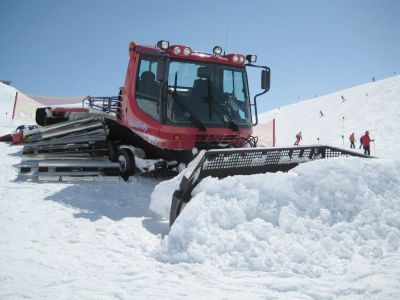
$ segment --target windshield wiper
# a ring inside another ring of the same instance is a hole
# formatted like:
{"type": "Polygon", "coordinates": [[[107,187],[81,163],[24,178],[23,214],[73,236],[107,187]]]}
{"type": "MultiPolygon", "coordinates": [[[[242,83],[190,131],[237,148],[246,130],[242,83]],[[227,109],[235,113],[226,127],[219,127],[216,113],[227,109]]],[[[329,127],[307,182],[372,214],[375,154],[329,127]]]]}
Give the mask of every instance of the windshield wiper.
{"type": "Polygon", "coordinates": [[[210,109],[217,113],[217,114],[223,122],[227,125],[234,131],[239,131],[239,127],[238,126],[229,115],[226,111],[224,107],[219,103],[215,101],[212,95],[211,88],[212,88],[210,79],[207,79],[208,83],[208,102],[210,109]]]}
{"type": "Polygon", "coordinates": [[[200,131],[206,131],[206,127],[204,125],[196,115],[188,108],[187,107],[179,97],[177,91],[177,71],[175,74],[175,78],[174,89],[172,93],[172,97],[175,103],[176,102],[177,103],[179,108],[183,111],[185,117],[191,121],[195,126],[199,128],[200,131]]]}

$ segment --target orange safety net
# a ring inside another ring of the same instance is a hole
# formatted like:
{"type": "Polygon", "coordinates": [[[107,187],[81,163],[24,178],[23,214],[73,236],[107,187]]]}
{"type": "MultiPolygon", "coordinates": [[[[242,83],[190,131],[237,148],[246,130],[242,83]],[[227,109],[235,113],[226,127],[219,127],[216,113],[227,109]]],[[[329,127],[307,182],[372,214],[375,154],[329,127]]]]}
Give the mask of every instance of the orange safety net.
{"type": "Polygon", "coordinates": [[[259,123],[257,126],[253,127],[253,136],[257,136],[258,138],[258,144],[259,146],[268,147],[275,147],[276,143],[275,136],[275,119],[273,119],[267,122],[259,123]]]}

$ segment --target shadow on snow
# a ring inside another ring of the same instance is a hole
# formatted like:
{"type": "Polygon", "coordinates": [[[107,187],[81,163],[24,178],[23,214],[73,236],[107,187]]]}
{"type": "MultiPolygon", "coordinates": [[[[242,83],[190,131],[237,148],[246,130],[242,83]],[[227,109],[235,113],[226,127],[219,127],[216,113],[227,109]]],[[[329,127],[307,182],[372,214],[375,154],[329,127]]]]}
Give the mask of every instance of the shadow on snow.
{"type": "Polygon", "coordinates": [[[154,234],[160,234],[164,235],[168,233],[169,229],[168,223],[149,209],[150,196],[155,186],[159,181],[153,178],[137,177],[132,177],[128,183],[122,181],[108,182],[86,182],[73,184],[52,195],[45,198],[45,200],[49,200],[78,209],[80,211],[74,214],[74,218],[85,218],[93,222],[105,217],[110,219],[116,221],[131,217],[144,218],[142,222],[145,229],[154,234]]]}

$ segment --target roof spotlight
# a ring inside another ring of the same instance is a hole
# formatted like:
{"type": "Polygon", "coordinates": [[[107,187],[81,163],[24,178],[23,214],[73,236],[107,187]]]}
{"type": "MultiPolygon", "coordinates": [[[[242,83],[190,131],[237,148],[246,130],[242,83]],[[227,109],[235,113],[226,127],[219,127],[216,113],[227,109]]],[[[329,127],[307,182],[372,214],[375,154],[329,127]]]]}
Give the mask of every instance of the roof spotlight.
{"type": "Polygon", "coordinates": [[[234,56],[233,54],[232,60],[234,63],[238,63],[239,59],[239,56],[235,54],[234,56]]]}
{"type": "Polygon", "coordinates": [[[182,51],[182,50],[179,46],[175,46],[173,50],[175,55],[180,55],[182,51]]]}
{"type": "Polygon", "coordinates": [[[247,55],[246,58],[247,61],[251,63],[255,63],[257,60],[257,56],[255,55],[247,55]]]}
{"type": "Polygon", "coordinates": [[[185,56],[187,56],[191,54],[191,49],[187,47],[185,48],[184,48],[183,52],[185,56]]]}
{"type": "Polygon", "coordinates": [[[157,42],[157,48],[164,50],[168,49],[169,45],[169,42],[165,40],[161,40],[157,42]]]}
{"type": "Polygon", "coordinates": [[[221,55],[222,52],[222,48],[220,46],[216,46],[213,48],[213,52],[216,56],[221,55]]]}

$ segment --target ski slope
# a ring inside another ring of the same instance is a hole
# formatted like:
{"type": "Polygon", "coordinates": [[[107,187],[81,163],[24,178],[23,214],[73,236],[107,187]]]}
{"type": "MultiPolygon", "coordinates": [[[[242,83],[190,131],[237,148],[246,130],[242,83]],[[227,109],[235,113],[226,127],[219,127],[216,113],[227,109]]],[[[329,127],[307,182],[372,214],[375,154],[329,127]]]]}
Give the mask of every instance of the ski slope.
{"type": "MultiPolygon", "coordinates": [[[[398,138],[399,121],[387,125],[381,120],[394,119],[399,112],[395,105],[399,89],[395,83],[391,92],[384,81],[367,84],[374,87],[376,100],[386,97],[384,102],[368,102],[364,109],[368,122],[353,130],[357,133],[367,127],[382,147],[378,149],[383,159],[376,160],[341,158],[304,164],[287,173],[236,176],[223,179],[207,178],[193,192],[193,197],[170,231],[167,218],[172,193],[179,183],[179,177],[163,182],[153,178],[133,177],[128,181],[67,183],[43,183],[18,181],[17,177],[22,147],[0,142],[0,299],[236,299],[400,299],[400,163],[387,148],[399,147],[390,141],[398,138]],[[377,115],[370,118],[368,111],[377,115]]],[[[335,136],[341,112],[337,112],[337,118],[330,117],[343,102],[331,107],[320,99],[312,99],[268,113],[277,117],[279,146],[293,145],[294,135],[298,129],[303,131],[303,145],[322,132],[328,132],[333,142],[341,144],[342,139],[335,136]],[[284,121],[295,118],[295,111],[318,116],[298,120],[297,126],[284,121]],[[318,113],[323,108],[327,120],[319,120],[318,113]],[[319,101],[321,106],[317,108],[312,106],[319,101]]],[[[9,132],[18,125],[10,120],[9,115],[0,114],[0,135],[9,132]]],[[[0,105],[8,105],[14,91],[11,87],[0,85],[0,105]]],[[[360,100],[342,91],[348,102],[360,100]]],[[[357,116],[345,115],[349,119],[357,120],[357,116]]]]}
{"type": "Polygon", "coordinates": [[[397,159],[400,152],[400,75],[382,80],[365,84],[316,98],[302,101],[264,113],[259,115],[259,123],[263,124],[275,118],[276,122],[276,143],[277,147],[293,145],[296,133],[302,131],[303,140],[300,144],[328,144],[343,147],[349,147],[349,135],[355,131],[357,146],[359,145],[359,139],[368,129],[371,138],[376,140],[371,146],[371,155],[393,159],[397,159]]]}
{"type": "Polygon", "coordinates": [[[0,82],[0,104],[2,108],[0,113],[0,117],[3,119],[3,123],[6,120],[10,120],[12,117],[13,108],[15,99],[15,96],[17,91],[14,87],[3,84],[5,83],[0,82]]]}

